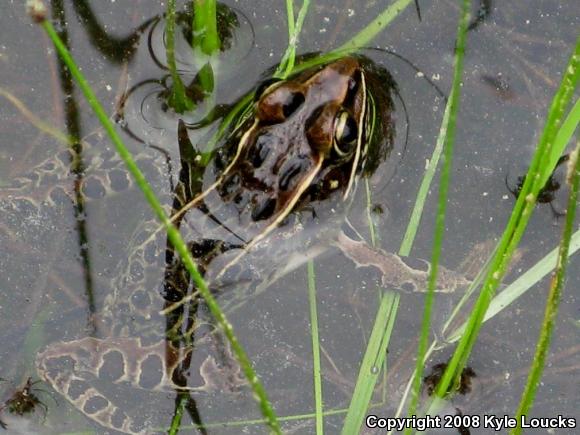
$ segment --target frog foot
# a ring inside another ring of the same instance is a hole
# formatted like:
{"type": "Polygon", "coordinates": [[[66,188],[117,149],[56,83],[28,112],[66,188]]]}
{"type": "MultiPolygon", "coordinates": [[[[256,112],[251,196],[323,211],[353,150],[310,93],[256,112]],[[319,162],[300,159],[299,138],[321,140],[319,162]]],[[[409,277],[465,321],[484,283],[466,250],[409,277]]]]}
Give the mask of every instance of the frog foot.
{"type": "MultiPolygon", "coordinates": [[[[375,248],[370,247],[367,243],[353,240],[344,233],[340,233],[335,244],[344,254],[348,258],[354,262],[357,267],[371,267],[379,270],[383,287],[410,292],[423,292],[427,291],[431,265],[428,261],[403,257],[375,248]]],[[[442,293],[451,293],[461,288],[467,288],[472,282],[463,275],[439,265],[435,291],[442,293]]]]}

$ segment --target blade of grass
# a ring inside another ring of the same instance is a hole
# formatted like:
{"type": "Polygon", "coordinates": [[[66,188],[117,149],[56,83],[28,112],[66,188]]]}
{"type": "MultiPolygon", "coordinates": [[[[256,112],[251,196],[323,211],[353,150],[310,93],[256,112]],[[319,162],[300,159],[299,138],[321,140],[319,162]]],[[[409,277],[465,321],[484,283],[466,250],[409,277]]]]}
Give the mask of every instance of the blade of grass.
{"type": "Polygon", "coordinates": [[[188,399],[187,399],[186,395],[180,395],[177,399],[177,404],[175,408],[174,414],[169,428],[167,431],[168,435],[177,435],[180,429],[182,429],[181,423],[186,404],[188,399]]]}
{"type": "Polygon", "coordinates": [[[580,62],[580,38],[578,38],[574,52],[570,59],[559,88],[553,100],[547,117],[547,121],[529,170],[514,209],[495,255],[479,296],[468,322],[466,330],[460,341],[436,390],[437,396],[444,397],[449,388],[452,381],[457,382],[478,335],[485,313],[506,270],[512,255],[524,232],[535,204],[538,193],[543,186],[538,183],[545,171],[551,173],[553,168],[548,167],[546,157],[549,153],[562,120],[565,109],[569,104],[577,84],[580,73],[578,69],[580,62]]]}
{"type": "MultiPolygon", "coordinates": [[[[428,285],[428,290],[425,300],[421,333],[419,340],[412,394],[407,416],[415,416],[420,393],[422,374],[430,331],[430,321],[442,244],[445,227],[445,218],[450,172],[452,160],[457,114],[459,103],[461,79],[463,71],[463,58],[465,50],[467,30],[469,19],[469,10],[470,4],[469,0],[463,0],[458,25],[454,73],[451,92],[449,99],[449,117],[445,128],[446,132],[444,147],[444,160],[440,180],[438,208],[434,233],[433,250],[428,285]]],[[[408,435],[413,429],[409,428],[404,431],[408,435]]]]}
{"type": "Polygon", "coordinates": [[[347,435],[359,433],[372,397],[374,389],[381,372],[380,367],[382,367],[386,358],[386,352],[394,324],[399,303],[400,295],[392,292],[388,292],[384,294],[379,307],[366,351],[362,362],[357,380],[350,404],[341,433],[347,435]]]}
{"type": "Polygon", "coordinates": [[[215,53],[220,49],[220,42],[217,27],[217,5],[216,0],[194,0],[193,27],[193,37],[192,46],[200,49],[205,55],[210,56],[215,53]]]}
{"type": "Polygon", "coordinates": [[[70,145],[74,143],[76,139],[69,136],[58,129],[45,122],[29,110],[21,100],[4,88],[0,87],[0,96],[4,97],[14,105],[16,109],[20,111],[23,116],[35,127],[39,130],[51,136],[57,140],[65,144],[70,145]]]}
{"type": "MultiPolygon", "coordinates": [[[[184,264],[198,288],[210,311],[222,329],[232,348],[259,403],[261,411],[272,431],[280,434],[280,429],[273,409],[248,357],[234,334],[233,328],[219,307],[197,269],[191,254],[177,229],[171,222],[147,181],[123,143],[115,128],[84,77],[76,65],[68,50],[58,36],[50,21],[44,19],[40,21],[37,15],[33,15],[34,20],[40,23],[45,31],[52,41],[59,54],[73,75],[89,104],[103,126],[127,167],[132,174],[154,212],[166,228],[168,237],[184,264]]],[[[43,3],[38,0],[35,3],[43,3]]]]}
{"type": "Polygon", "coordinates": [[[166,15],[166,56],[168,65],[172,78],[172,88],[167,104],[174,109],[176,113],[183,113],[186,111],[192,110],[194,106],[191,100],[188,99],[186,95],[185,87],[178,73],[175,58],[175,40],[174,42],[176,13],[175,6],[175,0],[168,0],[166,15]]]}
{"type": "Polygon", "coordinates": [[[352,38],[337,49],[336,51],[340,51],[351,52],[356,50],[369,44],[377,35],[381,31],[389,25],[413,0],[397,0],[380,13],[376,18],[357,34],[352,38]]]}
{"type": "Polygon", "coordinates": [[[276,70],[273,77],[286,78],[292,73],[295,63],[297,40],[300,33],[310,4],[310,0],[303,0],[301,8],[295,23],[294,21],[293,0],[286,0],[288,26],[289,38],[289,42],[281,61],[276,70]]]}
{"type": "Polygon", "coordinates": [[[533,403],[536,391],[542,375],[558,310],[567,269],[569,245],[576,213],[576,202],[578,194],[580,163],[578,156],[580,149],[580,141],[578,141],[575,150],[571,154],[569,162],[569,173],[572,183],[570,187],[565,225],[563,231],[555,274],[552,278],[540,334],[528,379],[518,408],[516,417],[517,427],[512,430],[510,434],[517,435],[522,434],[522,416],[528,415],[533,403]]]}
{"type": "MultiPolygon", "coordinates": [[[[384,9],[377,17],[355,36],[338,48],[321,55],[305,61],[294,67],[290,72],[293,74],[324,64],[350,54],[362,48],[369,43],[397,17],[413,0],[399,0],[384,9]]],[[[278,71],[284,69],[279,67],[278,71]]]]}
{"type": "Polygon", "coordinates": [[[316,280],[313,260],[309,260],[307,265],[308,271],[308,288],[310,311],[311,333],[313,360],[313,368],[315,403],[316,427],[316,434],[321,435],[324,433],[324,423],[323,404],[320,355],[318,322],[316,294],[316,280]]]}
{"type": "Polygon", "coordinates": [[[426,169],[418,191],[413,209],[399,251],[399,255],[404,256],[409,256],[420,222],[427,196],[429,192],[443,149],[443,145],[445,142],[451,106],[451,100],[448,100],[435,146],[433,152],[426,169]]]}
{"type": "Polygon", "coordinates": [[[194,52],[194,57],[201,66],[199,70],[197,78],[207,98],[211,98],[211,100],[206,102],[207,107],[214,106],[216,80],[214,76],[214,68],[217,64],[217,54],[221,45],[217,28],[217,4],[215,0],[194,0],[193,20],[192,45],[194,52]]]}
{"type": "MultiPolygon", "coordinates": [[[[576,100],[575,104],[563,123],[554,140],[552,151],[549,157],[549,167],[555,167],[559,158],[563,153],[580,121],[580,98],[576,100]]],[[[543,177],[540,179],[539,183],[543,186],[545,185],[551,173],[545,173],[543,177]]]]}

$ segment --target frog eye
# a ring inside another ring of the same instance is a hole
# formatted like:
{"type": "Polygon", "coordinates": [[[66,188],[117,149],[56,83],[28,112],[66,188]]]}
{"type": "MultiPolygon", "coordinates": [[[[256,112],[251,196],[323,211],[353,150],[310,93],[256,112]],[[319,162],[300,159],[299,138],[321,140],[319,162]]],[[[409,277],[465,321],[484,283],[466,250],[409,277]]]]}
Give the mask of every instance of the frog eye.
{"type": "Polygon", "coordinates": [[[276,86],[273,86],[281,82],[281,79],[276,78],[272,77],[265,80],[260,83],[256,89],[255,93],[254,100],[257,101],[261,98],[262,95],[266,93],[266,91],[271,90],[276,86]]]}
{"type": "Polygon", "coordinates": [[[336,122],[334,138],[334,144],[333,148],[340,158],[350,154],[354,150],[356,142],[358,138],[358,128],[355,120],[347,111],[340,111],[336,118],[336,122]]]}

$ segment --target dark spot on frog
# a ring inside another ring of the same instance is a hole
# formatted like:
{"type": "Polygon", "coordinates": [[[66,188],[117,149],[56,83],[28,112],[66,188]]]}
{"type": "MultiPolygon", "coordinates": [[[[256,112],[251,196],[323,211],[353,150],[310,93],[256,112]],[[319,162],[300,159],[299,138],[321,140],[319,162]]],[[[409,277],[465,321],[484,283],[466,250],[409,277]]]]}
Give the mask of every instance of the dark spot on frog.
{"type": "Polygon", "coordinates": [[[85,196],[90,199],[96,199],[101,198],[106,195],[106,190],[99,179],[95,177],[89,177],[85,179],[83,184],[82,191],[85,196]]]}
{"type": "Polygon", "coordinates": [[[233,201],[236,205],[240,205],[241,206],[240,211],[247,203],[248,197],[249,196],[242,193],[237,193],[233,199],[233,201]]]}
{"type": "Polygon", "coordinates": [[[403,262],[412,269],[418,271],[416,270],[421,271],[426,273],[429,272],[430,266],[430,264],[424,260],[418,259],[411,257],[400,257],[403,262]]]}
{"type": "Polygon", "coordinates": [[[146,291],[142,290],[138,290],[131,295],[131,302],[133,306],[139,310],[143,310],[149,308],[151,305],[151,299],[149,295],[146,291]]]}
{"type": "Polygon", "coordinates": [[[50,172],[54,170],[55,168],[55,163],[52,161],[48,161],[50,162],[46,162],[42,167],[43,170],[50,172]]]}
{"type": "Polygon", "coordinates": [[[83,409],[87,414],[91,415],[96,413],[104,409],[109,405],[109,401],[102,396],[98,395],[90,398],[85,403],[83,409]]]}
{"type": "Polygon", "coordinates": [[[131,277],[132,279],[137,280],[141,279],[144,275],[144,269],[142,264],[138,262],[134,262],[130,267],[130,271],[131,277]]]}
{"type": "Polygon", "coordinates": [[[226,156],[225,157],[225,152],[223,149],[219,149],[215,154],[213,160],[216,173],[222,173],[225,169],[227,165],[226,156]]]}
{"type": "Polygon", "coordinates": [[[230,198],[232,194],[240,190],[241,180],[239,174],[234,174],[229,177],[221,184],[220,188],[220,194],[226,198],[230,198]]]}
{"type": "Polygon", "coordinates": [[[70,383],[68,387],[67,394],[70,399],[75,400],[79,398],[83,394],[91,387],[86,381],[78,379],[73,379],[70,383]]]}
{"type": "Polygon", "coordinates": [[[283,103],[282,108],[285,118],[289,117],[305,102],[305,98],[303,94],[299,92],[294,92],[290,94],[288,99],[283,103]]]}
{"type": "Polygon", "coordinates": [[[273,139],[271,134],[266,133],[261,135],[257,138],[256,142],[253,148],[248,151],[248,155],[251,161],[254,168],[259,168],[264,162],[268,156],[271,150],[271,143],[273,139]]]}
{"type": "Polygon", "coordinates": [[[208,255],[211,251],[215,249],[216,244],[216,240],[210,239],[203,239],[192,243],[190,248],[193,258],[200,258],[208,255]]]}
{"type": "Polygon", "coordinates": [[[70,148],[66,148],[68,149],[61,151],[56,154],[56,158],[63,164],[65,165],[69,165],[72,161],[75,153],[70,148]]]}
{"type": "Polygon", "coordinates": [[[302,92],[294,88],[287,86],[281,86],[276,88],[272,91],[264,95],[260,100],[257,105],[256,115],[262,125],[268,125],[280,123],[284,121],[297,111],[300,106],[305,102],[305,97],[302,92]]]}
{"type": "Polygon", "coordinates": [[[157,256],[157,252],[156,241],[152,241],[148,243],[147,243],[144,249],[144,258],[147,263],[151,264],[155,264],[156,262],[157,256]]]}
{"type": "Polygon", "coordinates": [[[346,107],[352,107],[354,104],[354,100],[358,92],[360,86],[361,78],[361,71],[357,70],[353,75],[353,76],[349,78],[347,95],[343,104],[346,107]]]}
{"type": "Polygon", "coordinates": [[[147,390],[152,389],[160,384],[163,378],[164,368],[163,362],[161,360],[158,355],[149,355],[141,364],[141,369],[139,379],[139,385],[143,388],[147,390]]]}
{"type": "Polygon", "coordinates": [[[118,380],[125,375],[126,365],[124,357],[122,353],[116,350],[112,350],[103,355],[102,362],[99,368],[99,378],[112,383],[118,380]]]}
{"type": "Polygon", "coordinates": [[[126,190],[129,186],[129,180],[127,172],[118,169],[110,171],[109,175],[110,183],[112,190],[116,192],[120,192],[126,190]]]}
{"type": "Polygon", "coordinates": [[[122,428],[124,425],[128,417],[125,414],[125,413],[118,408],[115,408],[114,412],[111,417],[111,421],[112,425],[116,428],[122,428]]]}
{"type": "Polygon", "coordinates": [[[307,164],[304,160],[300,158],[296,158],[287,163],[283,165],[280,171],[279,187],[282,191],[286,191],[291,190],[295,187],[295,182],[296,176],[303,172],[307,164]]]}
{"type": "Polygon", "coordinates": [[[72,357],[68,356],[61,356],[59,357],[55,357],[49,358],[44,361],[43,368],[46,373],[48,378],[54,379],[60,374],[64,372],[72,372],[75,366],[75,361],[72,357]]]}
{"type": "Polygon", "coordinates": [[[251,217],[253,221],[257,221],[267,219],[271,217],[275,210],[276,204],[276,200],[273,198],[268,198],[256,202],[252,210],[251,217]]]}
{"type": "Polygon", "coordinates": [[[405,282],[401,284],[400,289],[405,292],[409,293],[413,293],[417,291],[417,287],[416,284],[409,282],[405,282]]]}
{"type": "Polygon", "coordinates": [[[57,205],[64,205],[70,203],[70,199],[69,197],[62,187],[58,186],[60,187],[55,187],[50,193],[50,197],[53,202],[57,205]]]}

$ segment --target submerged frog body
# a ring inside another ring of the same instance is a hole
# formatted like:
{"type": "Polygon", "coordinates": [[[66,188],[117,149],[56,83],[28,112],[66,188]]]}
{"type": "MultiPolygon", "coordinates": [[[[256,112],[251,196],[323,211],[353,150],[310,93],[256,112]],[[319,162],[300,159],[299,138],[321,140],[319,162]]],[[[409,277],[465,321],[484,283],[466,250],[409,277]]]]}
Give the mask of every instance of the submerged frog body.
{"type": "MultiPolygon", "coordinates": [[[[373,174],[392,149],[394,136],[393,105],[390,94],[393,83],[388,73],[362,58],[347,57],[299,74],[285,81],[269,82],[259,88],[250,113],[238,121],[227,140],[215,153],[207,168],[195,166],[195,158],[186,160],[182,151],[182,178],[174,192],[173,221],[178,226],[210,288],[227,313],[294,268],[324,251],[330,244],[345,241],[339,230],[359,178],[373,174]]],[[[186,393],[236,391],[245,385],[238,366],[229,353],[229,349],[212,333],[214,329],[207,315],[189,316],[202,304],[188,275],[168,244],[157,222],[145,222],[131,243],[132,251],[128,264],[122,268],[100,315],[102,324],[109,327],[108,336],[55,343],[37,356],[37,367],[40,375],[84,414],[105,427],[127,433],[147,433],[151,431],[147,422],[125,412],[115,396],[106,394],[106,384],[136,390],[181,392],[186,393]],[[207,345],[208,352],[200,352],[200,345],[207,345]]],[[[386,278],[390,267],[398,267],[396,286],[403,288],[407,284],[414,288],[426,282],[427,271],[413,269],[397,257],[370,251],[359,242],[345,240],[351,258],[361,265],[378,267],[386,278]]],[[[180,146],[189,146],[185,126],[180,123],[180,146]]],[[[445,278],[451,287],[463,282],[450,275],[445,278]]]]}

